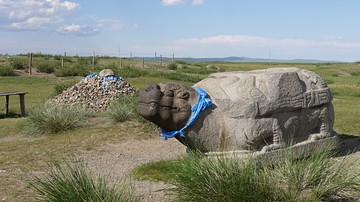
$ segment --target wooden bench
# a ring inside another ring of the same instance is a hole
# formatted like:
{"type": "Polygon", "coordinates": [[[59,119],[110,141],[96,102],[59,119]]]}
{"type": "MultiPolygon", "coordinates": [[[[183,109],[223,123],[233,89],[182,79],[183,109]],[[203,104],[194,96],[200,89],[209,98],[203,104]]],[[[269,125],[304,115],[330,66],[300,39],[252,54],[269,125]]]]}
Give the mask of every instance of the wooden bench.
{"type": "Polygon", "coordinates": [[[20,112],[21,116],[24,116],[25,114],[25,95],[27,92],[18,91],[15,91],[11,92],[0,92],[0,96],[5,96],[5,116],[7,116],[9,112],[9,96],[12,95],[19,95],[20,103],[20,112]]]}

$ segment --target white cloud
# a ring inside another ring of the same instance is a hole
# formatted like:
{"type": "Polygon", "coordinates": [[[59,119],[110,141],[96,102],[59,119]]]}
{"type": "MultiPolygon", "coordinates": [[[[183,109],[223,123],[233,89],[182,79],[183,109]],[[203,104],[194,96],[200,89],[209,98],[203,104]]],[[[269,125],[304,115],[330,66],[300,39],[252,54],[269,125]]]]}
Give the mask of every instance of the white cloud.
{"type": "Polygon", "coordinates": [[[167,6],[172,6],[180,4],[185,3],[185,0],[162,0],[162,5],[167,6]]]}
{"type": "Polygon", "coordinates": [[[70,25],[65,25],[61,27],[57,30],[57,33],[65,35],[69,35],[84,36],[91,36],[96,35],[99,33],[99,29],[86,26],[84,26],[76,24],[72,24],[70,25]]]}
{"type": "Polygon", "coordinates": [[[204,2],[204,0],[193,0],[192,3],[194,5],[202,5],[204,2]]]}
{"type": "Polygon", "coordinates": [[[298,38],[288,38],[278,39],[274,38],[257,36],[243,35],[219,35],[215,36],[211,36],[202,38],[197,38],[181,39],[174,41],[174,44],[181,45],[212,45],[235,46],[240,46],[263,47],[292,47],[296,48],[309,47],[322,47],[345,48],[360,48],[360,43],[348,42],[342,41],[339,37],[335,38],[326,37],[325,39],[314,40],[298,38]]]}
{"type": "Polygon", "coordinates": [[[79,4],[71,1],[53,0],[0,0],[0,19],[2,19],[0,22],[0,28],[4,29],[15,30],[41,30],[47,28],[49,25],[58,23],[63,21],[63,16],[68,13],[81,6],[79,4]]]}
{"type": "Polygon", "coordinates": [[[334,37],[330,36],[315,38],[278,38],[262,36],[240,35],[217,35],[199,38],[186,38],[173,41],[166,46],[168,50],[174,52],[178,55],[197,57],[215,57],[238,56],[255,57],[268,58],[270,53],[272,58],[285,59],[303,58],[304,59],[319,59],[353,61],[357,60],[360,51],[360,41],[354,41],[338,36],[334,37]]]}
{"type": "MultiPolygon", "coordinates": [[[[187,3],[186,2],[186,0],[162,0],[162,5],[165,6],[173,6],[183,4],[187,3]]],[[[192,4],[195,5],[202,5],[204,2],[204,0],[192,0],[192,4]]]]}

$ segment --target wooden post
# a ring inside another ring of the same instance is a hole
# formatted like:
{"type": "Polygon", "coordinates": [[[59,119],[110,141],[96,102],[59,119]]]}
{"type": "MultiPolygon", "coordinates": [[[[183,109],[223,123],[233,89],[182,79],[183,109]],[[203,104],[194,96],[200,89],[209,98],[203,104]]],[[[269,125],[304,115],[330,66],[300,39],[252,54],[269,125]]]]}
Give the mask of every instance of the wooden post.
{"type": "Polygon", "coordinates": [[[61,60],[61,67],[64,68],[64,57],[62,57],[61,60]]]}
{"type": "Polygon", "coordinates": [[[5,98],[5,116],[7,116],[9,112],[9,95],[6,95],[5,98]]]}
{"type": "Polygon", "coordinates": [[[162,55],[160,53],[160,65],[162,65],[162,55]]]}
{"type": "Polygon", "coordinates": [[[144,68],[144,58],[142,58],[142,68],[144,68]]]}
{"type": "Polygon", "coordinates": [[[25,94],[19,94],[20,104],[20,112],[21,116],[25,116],[25,94]]]}
{"type": "Polygon", "coordinates": [[[155,60],[154,58],[155,62],[157,58],[157,53],[155,51],[155,60]]]}
{"type": "Polygon", "coordinates": [[[174,54],[173,52],[172,59],[172,63],[174,63],[174,54]]]}
{"type": "Polygon", "coordinates": [[[32,73],[32,53],[30,53],[29,58],[29,75],[33,74],[32,73]]]}
{"type": "Polygon", "coordinates": [[[93,55],[92,64],[92,69],[96,68],[95,67],[95,51],[93,51],[93,55]]]}

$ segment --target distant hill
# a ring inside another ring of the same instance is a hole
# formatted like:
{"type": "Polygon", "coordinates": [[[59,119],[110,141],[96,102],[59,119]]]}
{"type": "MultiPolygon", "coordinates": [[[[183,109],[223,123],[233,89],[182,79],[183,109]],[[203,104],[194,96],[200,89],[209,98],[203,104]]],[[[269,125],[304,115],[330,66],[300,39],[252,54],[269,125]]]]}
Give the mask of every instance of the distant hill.
{"type": "MultiPolygon", "coordinates": [[[[177,60],[192,62],[261,62],[268,63],[266,62],[285,63],[330,63],[341,62],[339,61],[331,61],[323,60],[303,59],[294,59],[290,60],[274,59],[254,58],[246,57],[242,57],[230,56],[232,57],[216,58],[194,58],[190,57],[180,58],[174,58],[175,62],[177,60]]],[[[153,57],[144,57],[144,60],[153,61],[156,59],[153,57]]],[[[170,57],[163,57],[164,62],[165,61],[170,61],[173,59],[170,57]]],[[[141,57],[137,57],[134,59],[142,59],[141,57]]],[[[160,60],[159,56],[158,58],[157,56],[156,60],[160,60]]]]}

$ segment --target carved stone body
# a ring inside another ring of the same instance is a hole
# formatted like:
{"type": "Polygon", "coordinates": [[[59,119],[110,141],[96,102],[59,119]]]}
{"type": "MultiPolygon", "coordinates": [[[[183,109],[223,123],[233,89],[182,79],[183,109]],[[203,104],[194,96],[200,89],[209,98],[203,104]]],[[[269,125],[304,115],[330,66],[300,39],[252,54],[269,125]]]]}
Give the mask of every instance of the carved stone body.
{"type": "MultiPolygon", "coordinates": [[[[219,152],[244,150],[259,151],[265,151],[274,150],[305,141],[322,139],[336,135],[333,130],[334,116],[331,93],[326,83],[316,74],[307,70],[292,68],[279,68],[242,72],[226,72],[213,74],[193,86],[206,90],[213,103],[212,106],[204,110],[195,124],[186,129],[185,137],[176,136],[178,140],[190,148],[199,150],[203,152],[219,152]]],[[[167,131],[178,130],[185,125],[191,114],[191,107],[196,103],[197,93],[194,89],[177,83],[162,83],[150,86],[147,90],[140,93],[138,111],[142,116],[158,125],[167,131]],[[149,111],[152,105],[159,108],[149,111]]]]}

